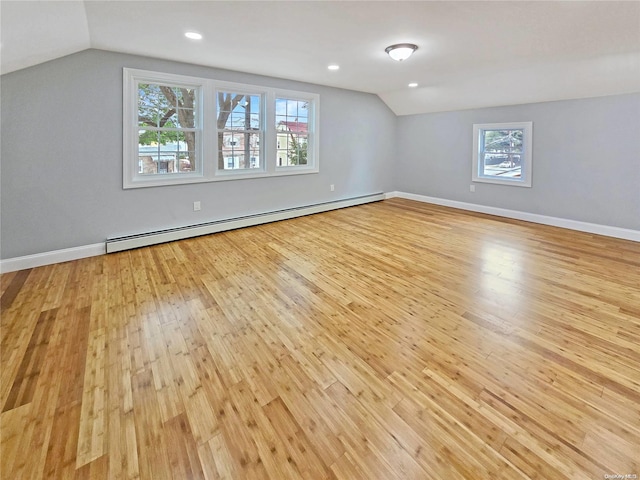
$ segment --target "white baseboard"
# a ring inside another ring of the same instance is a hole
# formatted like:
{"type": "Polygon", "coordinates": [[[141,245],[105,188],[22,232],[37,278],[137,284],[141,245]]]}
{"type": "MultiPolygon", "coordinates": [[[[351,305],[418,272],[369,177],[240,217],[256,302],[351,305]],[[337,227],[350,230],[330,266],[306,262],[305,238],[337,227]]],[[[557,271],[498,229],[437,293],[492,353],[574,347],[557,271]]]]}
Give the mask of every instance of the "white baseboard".
{"type": "Polygon", "coordinates": [[[144,234],[108,239],[106,243],[94,244],[0,260],[0,273],[4,273],[47,265],[94,256],[171,241],[267,223],[369,203],[384,200],[385,193],[378,193],[367,195],[302,207],[282,210],[255,215],[219,221],[201,225],[197,225],[144,234]]]}
{"type": "Polygon", "coordinates": [[[188,226],[161,231],[108,239],[106,243],[106,252],[110,253],[188,238],[257,225],[294,218],[302,216],[384,200],[385,193],[377,193],[370,195],[360,196],[341,200],[276,211],[201,224],[188,226]]]}
{"type": "Polygon", "coordinates": [[[498,216],[521,220],[595,234],[640,242],[640,231],[561,218],[519,211],[481,205],[403,192],[394,191],[386,193],[385,198],[401,198],[439,205],[498,216]]]}
{"type": "Polygon", "coordinates": [[[31,268],[74,260],[101,255],[106,253],[105,244],[102,243],[93,244],[58,250],[2,260],[0,260],[0,273],[4,273],[31,268]]]}
{"type": "MultiPolygon", "coordinates": [[[[463,202],[396,191],[305,207],[217,222],[202,226],[194,226],[185,236],[185,229],[178,229],[159,233],[161,237],[155,237],[151,244],[175,240],[191,236],[200,235],[292,218],[371,202],[396,197],[471,211],[521,220],[579,231],[640,242],[640,231],[578,221],[463,202]]],[[[104,242],[59,250],[0,260],[0,273],[4,273],[106,254],[107,246],[104,242]]],[[[143,246],[140,242],[142,235],[121,240],[126,242],[113,249],[110,252],[143,246]]]]}

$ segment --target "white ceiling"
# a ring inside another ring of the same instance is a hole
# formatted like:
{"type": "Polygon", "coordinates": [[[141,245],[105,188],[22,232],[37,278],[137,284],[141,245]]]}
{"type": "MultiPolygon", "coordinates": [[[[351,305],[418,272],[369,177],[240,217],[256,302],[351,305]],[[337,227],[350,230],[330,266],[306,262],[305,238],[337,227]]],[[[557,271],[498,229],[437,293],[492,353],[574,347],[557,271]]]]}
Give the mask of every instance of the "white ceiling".
{"type": "Polygon", "coordinates": [[[379,95],[397,115],[401,115],[594,96],[640,91],[640,1],[568,1],[564,2],[498,1],[200,1],[18,1],[0,1],[1,28],[0,65],[3,74],[89,48],[143,55],[369,92],[379,95]],[[401,63],[393,61],[384,52],[385,46],[406,41],[420,45],[413,57],[401,63]],[[197,43],[182,36],[189,29],[202,33],[205,38],[197,43]],[[329,62],[341,65],[336,73],[326,70],[329,62]],[[419,82],[419,88],[408,89],[408,82],[419,82]]]}

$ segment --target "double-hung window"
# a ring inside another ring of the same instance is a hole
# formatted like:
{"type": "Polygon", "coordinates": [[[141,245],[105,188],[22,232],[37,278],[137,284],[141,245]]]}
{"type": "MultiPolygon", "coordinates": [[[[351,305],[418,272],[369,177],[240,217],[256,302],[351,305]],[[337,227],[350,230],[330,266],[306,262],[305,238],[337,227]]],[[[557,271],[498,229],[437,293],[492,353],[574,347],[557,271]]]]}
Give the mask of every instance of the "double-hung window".
{"type": "Polygon", "coordinates": [[[263,121],[262,116],[265,94],[233,91],[221,89],[216,92],[217,159],[217,172],[230,171],[252,171],[259,170],[264,171],[264,156],[261,151],[261,144],[260,140],[263,135],[263,121]]]}
{"type": "Polygon", "coordinates": [[[498,184],[531,187],[532,173],[532,122],[518,122],[516,123],[481,124],[474,124],[473,133],[473,162],[472,181],[477,182],[494,183],[498,184]]]}
{"type": "Polygon", "coordinates": [[[282,90],[265,87],[125,68],[123,78],[123,187],[130,188],[298,174],[319,172],[318,134],[319,112],[319,95],[310,93],[282,90]]]}
{"type": "Polygon", "coordinates": [[[134,71],[125,71],[125,89],[124,114],[125,118],[124,139],[124,155],[127,160],[124,164],[124,187],[170,183],[184,183],[203,176],[202,150],[202,129],[203,81],[196,78],[176,76],[150,72],[140,75],[134,71]]]}
{"type": "Polygon", "coordinates": [[[276,97],[275,104],[275,126],[277,133],[277,167],[307,166],[309,159],[309,128],[310,102],[304,99],[284,98],[276,97]]]}

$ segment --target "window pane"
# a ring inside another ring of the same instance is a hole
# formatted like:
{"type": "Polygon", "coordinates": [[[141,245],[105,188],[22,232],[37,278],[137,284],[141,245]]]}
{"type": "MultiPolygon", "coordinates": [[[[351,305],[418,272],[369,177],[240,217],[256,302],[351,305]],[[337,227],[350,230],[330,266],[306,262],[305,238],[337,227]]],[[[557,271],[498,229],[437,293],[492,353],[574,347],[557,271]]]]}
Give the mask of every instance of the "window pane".
{"type": "Polygon", "coordinates": [[[138,132],[138,138],[139,150],[143,150],[148,151],[153,150],[153,145],[158,145],[161,141],[161,132],[154,130],[144,130],[140,129],[138,132]]]}
{"type": "Polygon", "coordinates": [[[259,141],[262,127],[261,116],[261,95],[254,95],[231,92],[218,92],[217,99],[218,156],[218,168],[224,170],[235,170],[261,168],[260,142],[259,141]]]}
{"type": "Polygon", "coordinates": [[[196,146],[196,136],[195,132],[176,132],[176,155],[179,159],[179,171],[181,172],[196,171],[196,158],[195,154],[196,146]]]}
{"type": "Polygon", "coordinates": [[[523,130],[519,129],[517,130],[483,130],[484,138],[484,150],[489,151],[498,152],[513,151],[522,152],[523,130]]]}
{"type": "Polygon", "coordinates": [[[303,119],[308,117],[308,101],[280,98],[276,98],[276,116],[282,119],[286,120],[286,117],[303,119]]]}
{"type": "Polygon", "coordinates": [[[261,127],[260,123],[260,102],[260,95],[245,95],[240,93],[224,92],[218,92],[217,115],[218,129],[258,129],[261,127]]]}
{"type": "Polygon", "coordinates": [[[165,97],[160,90],[159,85],[152,84],[140,83],[138,86],[138,121],[139,126],[158,126],[159,120],[162,116],[160,112],[165,111],[170,108],[165,97]]]}
{"type": "Polygon", "coordinates": [[[140,130],[138,137],[138,174],[160,174],[196,171],[196,152],[195,132],[163,131],[140,130]]]}
{"type": "Polygon", "coordinates": [[[302,135],[297,135],[293,147],[290,151],[291,152],[290,159],[291,163],[295,165],[307,165],[307,137],[302,135]]]}
{"type": "Polygon", "coordinates": [[[282,98],[276,98],[276,126],[277,144],[278,148],[277,153],[277,166],[287,166],[308,165],[307,151],[309,130],[308,117],[309,119],[309,102],[301,100],[282,98]]]}
{"type": "Polygon", "coordinates": [[[175,87],[167,85],[146,83],[139,83],[138,88],[138,125],[142,127],[150,126],[164,128],[196,128],[195,113],[197,108],[196,101],[197,90],[192,88],[175,87]]]}
{"type": "Polygon", "coordinates": [[[245,116],[244,112],[233,111],[230,116],[224,128],[237,129],[244,129],[245,125],[245,116]]]}
{"type": "Polygon", "coordinates": [[[196,170],[196,156],[194,151],[188,152],[179,152],[179,172],[191,172],[196,170]]]}
{"type": "Polygon", "coordinates": [[[174,90],[175,95],[177,100],[177,104],[186,108],[190,108],[191,109],[195,108],[195,101],[196,89],[192,88],[180,87],[176,87],[174,90]]]}
{"type": "Polygon", "coordinates": [[[195,119],[195,110],[191,109],[182,108],[178,108],[177,113],[173,116],[172,121],[174,125],[164,125],[168,127],[173,126],[179,128],[195,128],[196,124],[195,119]]]}
{"type": "Polygon", "coordinates": [[[219,162],[219,168],[226,170],[235,169],[247,169],[260,168],[260,150],[259,133],[241,133],[234,131],[226,131],[219,134],[219,144],[218,148],[219,162]]]}
{"type": "Polygon", "coordinates": [[[297,135],[290,132],[289,133],[279,132],[277,142],[279,147],[277,150],[278,166],[287,166],[306,165],[308,164],[307,153],[308,140],[306,135],[297,135]]]}
{"type": "Polygon", "coordinates": [[[197,155],[196,132],[199,127],[197,115],[197,107],[198,89],[158,83],[141,82],[137,84],[138,120],[138,163],[137,174],[144,175],[171,174],[196,171],[198,166],[196,162],[197,155]],[[188,129],[192,131],[185,131],[181,129],[188,129]]]}
{"type": "Polygon", "coordinates": [[[482,150],[481,154],[482,168],[481,174],[485,176],[494,176],[504,178],[521,178],[521,160],[523,156],[523,147],[524,129],[511,129],[509,130],[483,130],[481,140],[482,150]]]}

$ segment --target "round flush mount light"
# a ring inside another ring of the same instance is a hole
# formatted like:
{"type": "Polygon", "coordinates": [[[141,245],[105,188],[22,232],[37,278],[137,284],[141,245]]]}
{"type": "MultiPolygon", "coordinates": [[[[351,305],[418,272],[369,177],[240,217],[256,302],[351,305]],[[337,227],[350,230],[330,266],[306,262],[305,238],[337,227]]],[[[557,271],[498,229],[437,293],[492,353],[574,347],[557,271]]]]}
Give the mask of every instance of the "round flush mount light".
{"type": "Polygon", "coordinates": [[[408,87],[413,88],[414,88],[418,87],[418,83],[414,82],[408,84],[408,87]]]}
{"type": "Polygon", "coordinates": [[[335,71],[340,69],[340,66],[336,64],[331,64],[326,67],[330,70],[335,71]]]}
{"type": "Polygon", "coordinates": [[[386,48],[385,51],[391,58],[397,61],[402,61],[408,58],[412,55],[414,51],[418,49],[418,45],[407,43],[398,44],[392,45],[386,48]]]}
{"type": "Polygon", "coordinates": [[[190,31],[185,33],[185,37],[186,37],[193,40],[200,40],[202,39],[202,35],[199,33],[190,31]]]}

